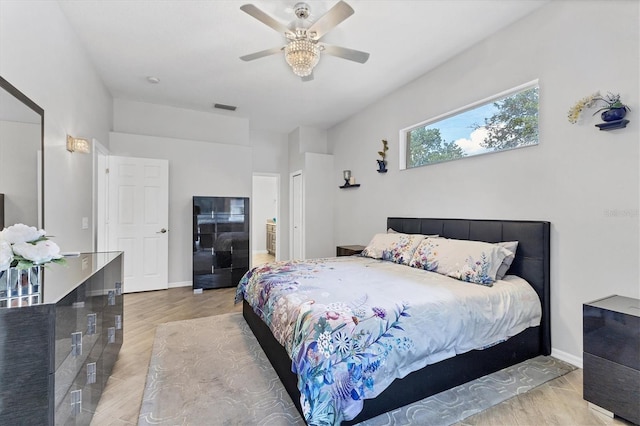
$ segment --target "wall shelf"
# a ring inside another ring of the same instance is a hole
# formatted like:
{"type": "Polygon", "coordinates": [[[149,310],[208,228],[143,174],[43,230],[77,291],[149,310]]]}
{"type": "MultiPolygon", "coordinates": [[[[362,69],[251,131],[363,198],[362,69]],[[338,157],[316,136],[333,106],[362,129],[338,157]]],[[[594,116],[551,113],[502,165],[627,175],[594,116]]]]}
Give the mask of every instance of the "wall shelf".
{"type": "Polygon", "coordinates": [[[620,119],[622,120],[617,120],[598,124],[594,125],[599,128],[602,131],[607,131],[616,129],[625,128],[628,123],[629,123],[629,120],[625,119],[620,119]]]}
{"type": "Polygon", "coordinates": [[[339,188],[344,189],[349,188],[353,188],[360,187],[360,184],[350,184],[348,185],[346,184],[342,186],[339,186],[339,188]]]}

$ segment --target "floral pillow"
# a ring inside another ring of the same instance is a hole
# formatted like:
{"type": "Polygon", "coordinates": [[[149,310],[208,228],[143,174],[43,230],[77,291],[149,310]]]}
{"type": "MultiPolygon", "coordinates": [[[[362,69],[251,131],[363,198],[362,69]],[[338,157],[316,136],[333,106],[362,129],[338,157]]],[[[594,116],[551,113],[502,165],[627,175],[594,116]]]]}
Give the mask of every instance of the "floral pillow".
{"type": "Polygon", "coordinates": [[[381,259],[383,251],[392,244],[398,239],[397,234],[392,233],[388,234],[375,234],[369,244],[365,248],[360,255],[376,259],[381,259]]]}
{"type": "Polygon", "coordinates": [[[386,234],[375,234],[368,246],[362,252],[362,256],[370,257],[376,259],[382,259],[404,264],[408,265],[416,248],[425,237],[424,235],[414,234],[390,233],[386,234]]]}
{"type": "Polygon", "coordinates": [[[415,234],[404,234],[399,233],[391,235],[397,235],[399,238],[383,251],[382,255],[382,259],[401,264],[408,265],[418,245],[425,239],[425,235],[415,234]]]}
{"type": "Polygon", "coordinates": [[[442,274],[462,281],[491,286],[496,279],[497,272],[505,257],[514,253],[498,245],[484,242],[438,238],[426,238],[417,247],[409,263],[410,266],[442,274]]]}

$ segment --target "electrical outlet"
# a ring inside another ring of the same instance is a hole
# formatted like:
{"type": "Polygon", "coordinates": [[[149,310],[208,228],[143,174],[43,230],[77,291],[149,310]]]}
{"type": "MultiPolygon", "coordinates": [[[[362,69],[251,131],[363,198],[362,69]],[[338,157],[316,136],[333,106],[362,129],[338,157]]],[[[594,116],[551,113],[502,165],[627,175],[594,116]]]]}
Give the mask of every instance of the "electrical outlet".
{"type": "Polygon", "coordinates": [[[88,229],[89,227],[89,221],[88,217],[82,217],[82,229],[88,229]]]}

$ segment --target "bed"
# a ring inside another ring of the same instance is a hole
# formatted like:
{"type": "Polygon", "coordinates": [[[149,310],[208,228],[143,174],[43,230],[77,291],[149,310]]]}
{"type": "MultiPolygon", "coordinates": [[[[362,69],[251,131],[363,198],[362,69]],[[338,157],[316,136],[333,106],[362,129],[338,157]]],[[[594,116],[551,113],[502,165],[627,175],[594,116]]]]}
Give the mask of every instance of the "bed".
{"type": "MultiPolygon", "coordinates": [[[[478,241],[493,243],[508,241],[518,241],[517,253],[507,273],[521,278],[530,284],[539,299],[540,312],[539,325],[526,328],[506,340],[491,345],[481,350],[469,350],[452,357],[433,363],[396,379],[373,399],[364,399],[356,416],[341,424],[354,424],[445,390],[539,355],[549,355],[551,351],[550,320],[549,243],[550,223],[540,221],[484,220],[417,218],[389,217],[387,221],[387,227],[404,234],[436,235],[448,239],[478,241]]],[[[292,372],[292,368],[300,370],[300,362],[292,361],[285,348],[276,338],[269,327],[244,298],[243,303],[243,315],[276,371],[298,410],[303,412],[298,384],[298,376],[292,372]]],[[[402,330],[396,321],[393,331],[402,330]]],[[[324,423],[323,419],[311,423],[324,423]]]]}

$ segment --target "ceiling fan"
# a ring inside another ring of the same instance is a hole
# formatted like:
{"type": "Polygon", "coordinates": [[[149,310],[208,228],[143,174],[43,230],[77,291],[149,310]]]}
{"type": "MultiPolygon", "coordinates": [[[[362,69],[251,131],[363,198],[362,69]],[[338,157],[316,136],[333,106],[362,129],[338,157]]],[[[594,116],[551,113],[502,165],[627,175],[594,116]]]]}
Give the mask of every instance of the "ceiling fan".
{"type": "Polygon", "coordinates": [[[320,52],[345,59],[364,64],[369,58],[369,53],[324,43],[319,44],[320,39],[331,30],[354,13],[353,8],[343,1],[340,1],[325,14],[306,28],[303,21],[309,18],[311,8],[305,3],[297,3],[294,7],[294,12],[299,21],[290,28],[279,22],[252,4],[244,4],[240,9],[266,25],[274,29],[285,36],[288,41],[285,46],[272,48],[239,57],[245,61],[249,61],[257,59],[284,51],[284,58],[295,74],[301,77],[303,81],[313,80],[313,69],[318,64],[320,57],[320,52]]]}

